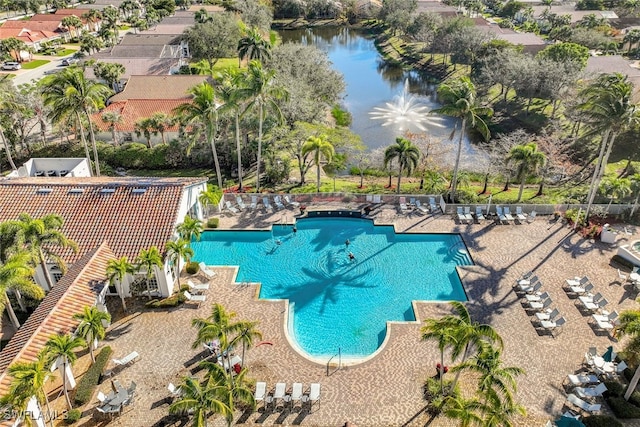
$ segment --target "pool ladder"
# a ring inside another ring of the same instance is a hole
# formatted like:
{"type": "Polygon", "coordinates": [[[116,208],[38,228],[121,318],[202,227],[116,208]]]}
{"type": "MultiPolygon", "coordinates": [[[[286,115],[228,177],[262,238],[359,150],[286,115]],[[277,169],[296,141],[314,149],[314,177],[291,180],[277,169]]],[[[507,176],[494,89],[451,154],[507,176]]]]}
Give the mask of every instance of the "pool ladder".
{"type": "Polygon", "coordinates": [[[339,346],[338,351],[338,353],[331,357],[328,361],[326,367],[326,376],[330,376],[342,368],[341,355],[341,349],[339,346]],[[337,359],[337,364],[332,364],[332,362],[336,357],[337,359]]]}

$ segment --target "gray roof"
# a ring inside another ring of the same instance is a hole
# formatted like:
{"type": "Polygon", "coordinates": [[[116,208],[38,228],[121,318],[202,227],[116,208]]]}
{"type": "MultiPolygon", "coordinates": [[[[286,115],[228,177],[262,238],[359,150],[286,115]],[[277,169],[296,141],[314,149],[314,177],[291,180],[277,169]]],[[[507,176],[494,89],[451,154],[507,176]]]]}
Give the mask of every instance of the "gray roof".
{"type": "MultiPolygon", "coordinates": [[[[551,6],[550,12],[559,15],[571,15],[571,23],[575,23],[581,20],[586,16],[592,14],[599,18],[613,19],[618,18],[614,11],[581,10],[575,10],[574,4],[562,5],[555,5],[551,6]]],[[[544,13],[549,7],[542,5],[536,5],[532,6],[533,12],[533,16],[538,17],[544,13]]]]}
{"type": "MultiPolygon", "coordinates": [[[[125,72],[121,78],[126,79],[133,75],[166,75],[170,74],[172,67],[178,67],[178,60],[170,58],[121,58],[109,57],[108,55],[105,57],[96,58],[99,62],[116,63],[122,64],[125,68],[125,72]]],[[[85,73],[88,78],[94,78],[92,67],[87,67],[85,73]]]]}

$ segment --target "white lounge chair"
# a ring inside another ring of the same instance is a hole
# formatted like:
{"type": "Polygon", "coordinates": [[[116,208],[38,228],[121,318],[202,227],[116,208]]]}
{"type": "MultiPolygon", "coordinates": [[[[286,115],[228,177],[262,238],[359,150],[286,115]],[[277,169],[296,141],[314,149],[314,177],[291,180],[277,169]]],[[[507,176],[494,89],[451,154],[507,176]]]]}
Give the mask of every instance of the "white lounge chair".
{"type": "Polygon", "coordinates": [[[233,214],[237,214],[239,212],[238,209],[232,206],[230,201],[225,201],[226,210],[227,210],[233,213],[233,214]]]}
{"type": "Polygon", "coordinates": [[[136,352],[138,351],[133,351],[121,359],[112,359],[115,364],[119,366],[123,366],[127,365],[136,361],[139,356],[140,355],[136,352]]]}
{"type": "Polygon", "coordinates": [[[266,382],[257,382],[256,385],[256,390],[254,394],[254,399],[256,402],[260,401],[265,402],[266,394],[266,382]]]}
{"type": "Polygon", "coordinates": [[[401,212],[401,213],[405,213],[410,210],[409,209],[406,203],[406,201],[405,197],[400,197],[399,200],[399,208],[401,212]]]}
{"type": "Polygon", "coordinates": [[[572,293],[580,295],[584,295],[588,294],[594,289],[594,285],[591,283],[586,283],[583,287],[582,285],[576,286],[570,286],[569,289],[572,293]]]}
{"type": "Polygon", "coordinates": [[[504,215],[507,221],[510,222],[514,222],[515,220],[515,218],[511,215],[510,208],[505,206],[503,210],[504,215]]]}
{"type": "Polygon", "coordinates": [[[197,303],[198,307],[201,303],[206,301],[206,295],[193,295],[187,291],[184,291],[184,295],[187,299],[188,301],[196,303],[197,303]]]}
{"type": "Polygon", "coordinates": [[[438,207],[437,205],[434,197],[429,197],[429,204],[431,213],[434,214],[438,207]]]}
{"type": "Polygon", "coordinates": [[[237,196],[236,198],[236,202],[240,210],[242,210],[246,209],[246,206],[241,196],[237,196]]]}
{"type": "Polygon", "coordinates": [[[198,263],[200,270],[204,275],[210,279],[214,277],[216,275],[215,271],[212,270],[208,268],[206,264],[203,262],[198,263]]]}
{"type": "Polygon", "coordinates": [[[565,280],[567,286],[572,287],[583,286],[590,282],[589,278],[586,276],[582,277],[578,277],[570,278],[565,280]]]}
{"type": "Polygon", "coordinates": [[[296,404],[301,402],[303,394],[303,387],[302,383],[293,383],[292,388],[291,397],[290,395],[291,400],[291,404],[293,408],[296,404]]]}
{"type": "Polygon", "coordinates": [[[568,401],[577,407],[587,412],[591,413],[595,413],[600,412],[601,408],[601,404],[591,404],[579,398],[575,394],[570,394],[566,397],[568,401]]]}
{"type": "Polygon", "coordinates": [[[284,399],[286,392],[286,383],[279,382],[281,383],[276,383],[275,390],[273,396],[274,405],[277,406],[278,402],[278,399],[284,400],[284,399]]]}
{"type": "Polygon", "coordinates": [[[581,398],[585,398],[589,399],[602,396],[603,393],[608,390],[604,383],[601,383],[596,386],[587,388],[581,387],[576,387],[573,392],[581,398]]]}
{"type": "Polygon", "coordinates": [[[559,314],[559,310],[557,308],[550,312],[539,312],[534,314],[539,322],[546,321],[554,321],[555,319],[559,314]]]}
{"type": "Polygon", "coordinates": [[[498,217],[499,223],[508,222],[507,218],[504,214],[501,206],[496,206],[496,213],[498,217]]]}
{"type": "Polygon", "coordinates": [[[104,404],[106,400],[106,396],[103,392],[99,391],[97,395],[97,400],[102,404],[104,404]]]}
{"type": "Polygon", "coordinates": [[[284,195],[283,200],[284,198],[285,203],[290,205],[294,207],[295,208],[299,206],[300,204],[300,203],[295,201],[291,201],[289,196],[288,195],[284,195]]]}
{"type": "Polygon", "coordinates": [[[464,214],[468,222],[472,223],[473,221],[473,217],[471,213],[470,208],[471,207],[468,206],[464,207],[464,214]]]}
{"type": "Polygon", "coordinates": [[[377,204],[381,204],[382,202],[381,195],[374,195],[373,198],[373,203],[377,204]]]}
{"type": "Polygon", "coordinates": [[[551,332],[552,337],[553,336],[556,329],[560,328],[562,326],[566,323],[566,320],[562,317],[555,321],[541,321],[540,323],[542,328],[551,332]]]}
{"type": "Polygon", "coordinates": [[[320,405],[320,395],[321,393],[320,388],[320,384],[318,383],[311,383],[310,386],[310,390],[308,398],[309,399],[311,408],[313,406],[314,402],[318,402],[318,405],[320,405]]]}
{"type": "Polygon", "coordinates": [[[429,210],[426,206],[421,204],[420,200],[416,200],[415,204],[416,208],[417,209],[421,212],[426,214],[427,212],[428,214],[429,210]]]}
{"type": "Polygon", "coordinates": [[[257,196],[252,196],[251,199],[251,203],[249,207],[250,209],[255,210],[257,207],[258,199],[257,201],[257,196]]]}
{"type": "Polygon", "coordinates": [[[599,322],[614,322],[618,317],[618,313],[614,309],[614,311],[606,315],[600,314],[593,314],[592,317],[594,321],[599,322]]]}
{"type": "Polygon", "coordinates": [[[582,386],[587,384],[596,383],[599,381],[597,376],[592,374],[579,374],[575,375],[569,373],[568,378],[569,383],[574,386],[582,386]]]}
{"type": "Polygon", "coordinates": [[[533,222],[535,219],[537,215],[537,212],[535,211],[531,211],[528,216],[527,221],[529,223],[533,222]]]}
{"type": "Polygon", "coordinates": [[[525,295],[525,298],[528,303],[537,302],[543,301],[547,299],[549,296],[548,292],[545,292],[541,294],[529,294],[525,295]]]}
{"type": "Polygon", "coordinates": [[[482,220],[485,220],[485,216],[484,215],[481,207],[480,206],[476,206],[475,211],[475,215],[478,222],[482,220]]]}
{"type": "Polygon", "coordinates": [[[177,397],[181,396],[182,392],[181,388],[180,387],[176,387],[173,383],[169,383],[167,387],[172,396],[173,397],[177,397]]]}
{"type": "Polygon", "coordinates": [[[617,364],[616,369],[616,373],[621,375],[628,366],[625,361],[621,361],[621,362],[617,364]]]}
{"type": "Polygon", "coordinates": [[[200,284],[196,284],[191,281],[192,280],[187,280],[187,284],[189,288],[196,292],[207,291],[210,287],[209,283],[200,284]]]}
{"type": "MultiPolygon", "coordinates": [[[[540,290],[542,286],[542,282],[538,281],[531,286],[525,287],[524,288],[524,292],[528,293],[526,294],[534,295],[540,290]]],[[[531,300],[529,296],[527,299],[532,301],[537,299],[532,299],[531,300]]],[[[520,285],[518,289],[521,289],[520,285]]]]}
{"type": "Polygon", "coordinates": [[[587,303],[596,303],[602,298],[602,294],[601,293],[597,293],[594,295],[585,295],[578,297],[578,299],[583,305],[587,303]]]}
{"type": "Polygon", "coordinates": [[[518,280],[516,284],[516,288],[520,291],[524,292],[528,292],[532,290],[536,285],[538,283],[540,283],[538,278],[537,275],[532,276],[534,277],[528,278],[523,278],[518,280]]]}
{"type": "Polygon", "coordinates": [[[265,209],[265,211],[273,211],[273,209],[269,201],[268,197],[263,197],[263,205],[265,209]]]}
{"type": "Polygon", "coordinates": [[[279,195],[278,195],[274,197],[274,203],[276,207],[276,209],[284,209],[285,207],[283,203],[282,203],[279,195]]]}
{"type": "Polygon", "coordinates": [[[520,222],[525,221],[526,219],[526,217],[523,212],[521,207],[517,206],[519,207],[516,207],[516,213],[515,211],[516,219],[520,222]]]}
{"type": "Polygon", "coordinates": [[[543,301],[538,301],[528,302],[528,305],[530,309],[538,311],[541,311],[549,307],[551,304],[553,302],[551,298],[547,298],[543,301]]]}
{"type": "Polygon", "coordinates": [[[467,223],[467,218],[463,210],[463,207],[459,206],[456,209],[456,214],[457,218],[460,223],[467,223]]]}

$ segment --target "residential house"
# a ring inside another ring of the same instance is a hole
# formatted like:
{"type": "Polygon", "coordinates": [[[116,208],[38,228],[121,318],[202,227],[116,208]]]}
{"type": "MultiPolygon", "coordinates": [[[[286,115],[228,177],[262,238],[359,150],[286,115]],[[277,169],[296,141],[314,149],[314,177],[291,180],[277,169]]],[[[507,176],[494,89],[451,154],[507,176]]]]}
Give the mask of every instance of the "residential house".
{"type": "MultiPolygon", "coordinates": [[[[14,37],[26,43],[26,45],[35,51],[39,51],[43,42],[48,42],[60,39],[67,40],[69,36],[67,29],[63,28],[61,24],[61,18],[51,20],[9,20],[4,22],[0,27],[0,40],[14,37]]],[[[21,58],[28,59],[30,56],[28,52],[20,52],[21,58]]]]}
{"type": "Polygon", "coordinates": [[[574,3],[561,4],[549,6],[541,5],[535,5],[531,6],[533,11],[533,17],[540,19],[545,12],[552,13],[560,16],[564,15],[568,15],[571,17],[570,22],[572,25],[583,19],[585,16],[594,15],[598,18],[602,18],[608,20],[613,20],[618,18],[615,12],[611,11],[583,10],[576,10],[574,3]]]}
{"type": "Polygon", "coordinates": [[[635,62],[629,61],[619,55],[611,55],[607,56],[591,56],[589,57],[585,71],[587,75],[593,76],[604,73],[608,74],[613,73],[620,73],[627,76],[634,85],[635,96],[636,100],[640,99],[640,69],[632,66],[632,64],[638,64],[635,62]]]}
{"type": "Polygon", "coordinates": [[[519,32],[506,28],[502,28],[498,25],[490,22],[480,17],[474,19],[477,28],[488,33],[493,35],[496,39],[506,41],[514,45],[518,45],[523,47],[523,52],[534,55],[547,46],[546,42],[540,37],[533,33],[519,32]]]}

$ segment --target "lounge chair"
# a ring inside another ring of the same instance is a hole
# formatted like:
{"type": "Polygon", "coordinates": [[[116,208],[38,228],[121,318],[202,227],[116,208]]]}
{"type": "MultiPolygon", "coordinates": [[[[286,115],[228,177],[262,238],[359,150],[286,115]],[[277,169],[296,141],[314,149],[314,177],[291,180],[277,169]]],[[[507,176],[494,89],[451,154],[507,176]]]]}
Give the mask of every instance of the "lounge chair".
{"type": "Polygon", "coordinates": [[[187,284],[191,290],[196,291],[194,292],[199,292],[208,290],[210,286],[209,283],[201,284],[196,284],[191,281],[192,280],[187,280],[187,284]]]}
{"type": "Polygon", "coordinates": [[[416,199],[415,197],[411,197],[409,201],[409,206],[413,207],[414,206],[416,205],[416,199]]]}
{"type": "Polygon", "coordinates": [[[533,222],[535,219],[537,215],[537,212],[535,211],[531,211],[528,216],[527,221],[529,223],[533,222]]]}
{"type": "Polygon", "coordinates": [[[565,281],[567,285],[567,286],[572,287],[583,286],[590,282],[589,278],[586,276],[582,277],[578,277],[567,279],[565,281]]]}
{"type": "Polygon", "coordinates": [[[616,373],[621,375],[628,366],[625,361],[621,361],[616,367],[616,373]]]}
{"type": "Polygon", "coordinates": [[[283,200],[284,198],[285,203],[294,207],[295,208],[299,206],[300,204],[300,203],[295,201],[291,201],[288,195],[284,195],[283,200]]]}
{"type": "Polygon", "coordinates": [[[534,314],[539,322],[546,321],[554,321],[555,319],[559,314],[559,310],[557,308],[550,312],[539,312],[534,314]]]}
{"type": "MultiPolygon", "coordinates": [[[[525,287],[523,291],[524,292],[528,294],[534,295],[540,290],[542,286],[542,282],[538,281],[531,286],[525,287]]],[[[527,298],[527,300],[532,300],[528,298],[527,298]]],[[[535,300],[537,299],[532,299],[535,300]]]]}
{"type": "Polygon", "coordinates": [[[239,212],[238,209],[232,206],[230,201],[226,201],[225,203],[226,209],[227,210],[234,214],[236,214],[239,212]]]}
{"type": "Polygon", "coordinates": [[[314,402],[318,402],[318,405],[320,405],[320,384],[318,383],[314,383],[310,384],[310,390],[308,398],[311,407],[313,406],[314,402]]]}
{"type": "Polygon", "coordinates": [[[540,326],[546,330],[550,331],[551,335],[554,336],[554,331],[564,325],[567,321],[563,318],[565,317],[560,317],[558,320],[554,321],[548,320],[550,321],[542,321],[540,322],[540,326]]]}
{"type": "Polygon", "coordinates": [[[201,303],[206,301],[206,295],[193,295],[187,291],[184,291],[184,295],[187,299],[187,301],[197,303],[198,307],[201,303]]]}
{"type": "Polygon", "coordinates": [[[374,195],[373,198],[373,203],[376,204],[381,204],[382,202],[381,195],[374,195]]]}
{"type": "Polygon", "coordinates": [[[429,204],[431,213],[434,214],[438,207],[437,205],[434,197],[429,197],[429,204]]]}
{"type": "Polygon", "coordinates": [[[528,307],[533,310],[540,311],[541,311],[548,308],[551,304],[553,302],[551,298],[547,298],[543,301],[538,301],[528,302],[528,307]]]}
{"type": "Polygon", "coordinates": [[[460,223],[465,223],[467,222],[467,218],[463,210],[463,207],[459,206],[458,206],[456,210],[456,212],[457,218],[460,223]]]}
{"type": "Polygon", "coordinates": [[[252,196],[251,199],[251,203],[249,207],[250,209],[255,210],[257,207],[258,199],[257,201],[257,196],[252,196]]]}
{"type": "Polygon", "coordinates": [[[549,296],[548,292],[545,292],[541,294],[529,294],[525,295],[525,298],[528,303],[535,302],[539,302],[544,300],[548,298],[549,296]]]}
{"type": "Polygon", "coordinates": [[[485,220],[485,216],[484,215],[481,207],[476,205],[475,212],[476,219],[479,223],[481,220],[485,220]]]}
{"type": "Polygon", "coordinates": [[[241,196],[237,196],[236,198],[236,202],[240,210],[245,210],[246,208],[246,206],[241,196]]]}
{"type": "Polygon", "coordinates": [[[498,206],[496,206],[496,212],[498,219],[498,221],[500,224],[504,222],[508,222],[507,218],[503,213],[502,207],[498,206]]]}
{"type": "Polygon", "coordinates": [[[618,317],[618,313],[614,309],[614,311],[606,315],[598,314],[593,314],[592,317],[594,321],[599,322],[614,322],[618,317]]]}
{"type": "Polygon", "coordinates": [[[99,391],[97,395],[97,397],[98,401],[102,404],[104,404],[107,399],[106,400],[106,396],[103,392],[99,391]]]}
{"type": "Polygon", "coordinates": [[[303,387],[302,383],[293,383],[292,388],[291,397],[290,395],[291,401],[290,399],[292,407],[294,407],[297,403],[301,402],[303,394],[303,387]]]}
{"type": "Polygon", "coordinates": [[[528,292],[534,288],[539,281],[537,275],[532,276],[534,277],[520,279],[517,281],[516,286],[517,290],[524,292],[528,292]]]}
{"type": "Polygon", "coordinates": [[[256,385],[256,390],[254,394],[254,399],[257,403],[259,401],[265,402],[266,392],[266,382],[257,382],[256,385]]]}
{"type": "Polygon", "coordinates": [[[278,399],[284,400],[284,399],[286,392],[286,383],[279,382],[281,383],[276,383],[275,390],[273,396],[274,405],[277,406],[278,402],[278,399]]]}
{"type": "Polygon", "coordinates": [[[273,211],[273,209],[269,201],[268,197],[263,197],[263,205],[265,209],[265,211],[273,211]]]}
{"type": "Polygon", "coordinates": [[[405,197],[400,197],[399,200],[399,208],[401,212],[401,213],[405,213],[410,210],[409,209],[406,203],[406,201],[405,197]]]}
{"type": "Polygon", "coordinates": [[[601,404],[591,404],[579,398],[573,394],[569,394],[567,397],[568,402],[585,411],[591,413],[595,413],[600,412],[601,408],[601,404]]]}
{"type": "Polygon", "coordinates": [[[139,354],[135,351],[133,351],[121,359],[112,359],[115,364],[119,366],[125,366],[136,361],[139,356],[139,354]]]}
{"type": "Polygon", "coordinates": [[[582,386],[588,384],[595,383],[599,382],[598,377],[592,374],[579,374],[575,375],[569,373],[568,378],[569,383],[574,386],[582,386]]]}
{"type": "Polygon", "coordinates": [[[523,212],[521,207],[517,206],[519,207],[516,207],[516,213],[515,211],[516,219],[520,222],[525,221],[526,219],[526,217],[523,212]]]}
{"type": "Polygon", "coordinates": [[[471,213],[470,208],[471,207],[467,206],[465,207],[464,208],[464,214],[468,222],[473,222],[473,217],[471,213]]]}
{"type": "Polygon", "coordinates": [[[573,391],[576,395],[583,399],[585,398],[589,399],[602,396],[603,393],[608,390],[604,383],[601,383],[596,386],[587,388],[581,387],[576,387],[573,391]]]}
{"type": "Polygon", "coordinates": [[[587,303],[597,303],[600,299],[604,298],[603,297],[601,293],[597,293],[594,295],[585,295],[578,297],[578,299],[583,305],[587,303]]]}
{"type": "Polygon", "coordinates": [[[591,283],[587,283],[586,285],[582,286],[583,285],[569,287],[569,291],[572,293],[580,295],[586,295],[590,293],[594,288],[594,285],[591,283]]]}
{"type": "Polygon", "coordinates": [[[619,270],[621,269],[617,269],[618,277],[622,283],[625,283],[627,281],[628,277],[628,276],[624,274],[619,270]]]}
{"type": "Polygon", "coordinates": [[[514,222],[515,220],[515,218],[511,215],[510,208],[505,206],[503,209],[503,212],[505,217],[508,222],[514,222]]]}
{"type": "Polygon", "coordinates": [[[275,196],[274,199],[274,203],[276,207],[276,209],[280,210],[285,208],[284,204],[281,201],[280,196],[275,196]]]}
{"type": "Polygon", "coordinates": [[[210,279],[214,277],[216,275],[215,271],[212,270],[208,268],[208,266],[203,262],[198,263],[200,270],[204,275],[210,279]]]}
{"type": "Polygon", "coordinates": [[[366,202],[371,203],[373,202],[373,195],[367,194],[365,197],[366,202]]]}
{"type": "Polygon", "coordinates": [[[426,214],[427,212],[428,214],[429,210],[426,206],[421,204],[420,200],[416,200],[415,204],[416,208],[417,209],[421,212],[426,214]]]}

